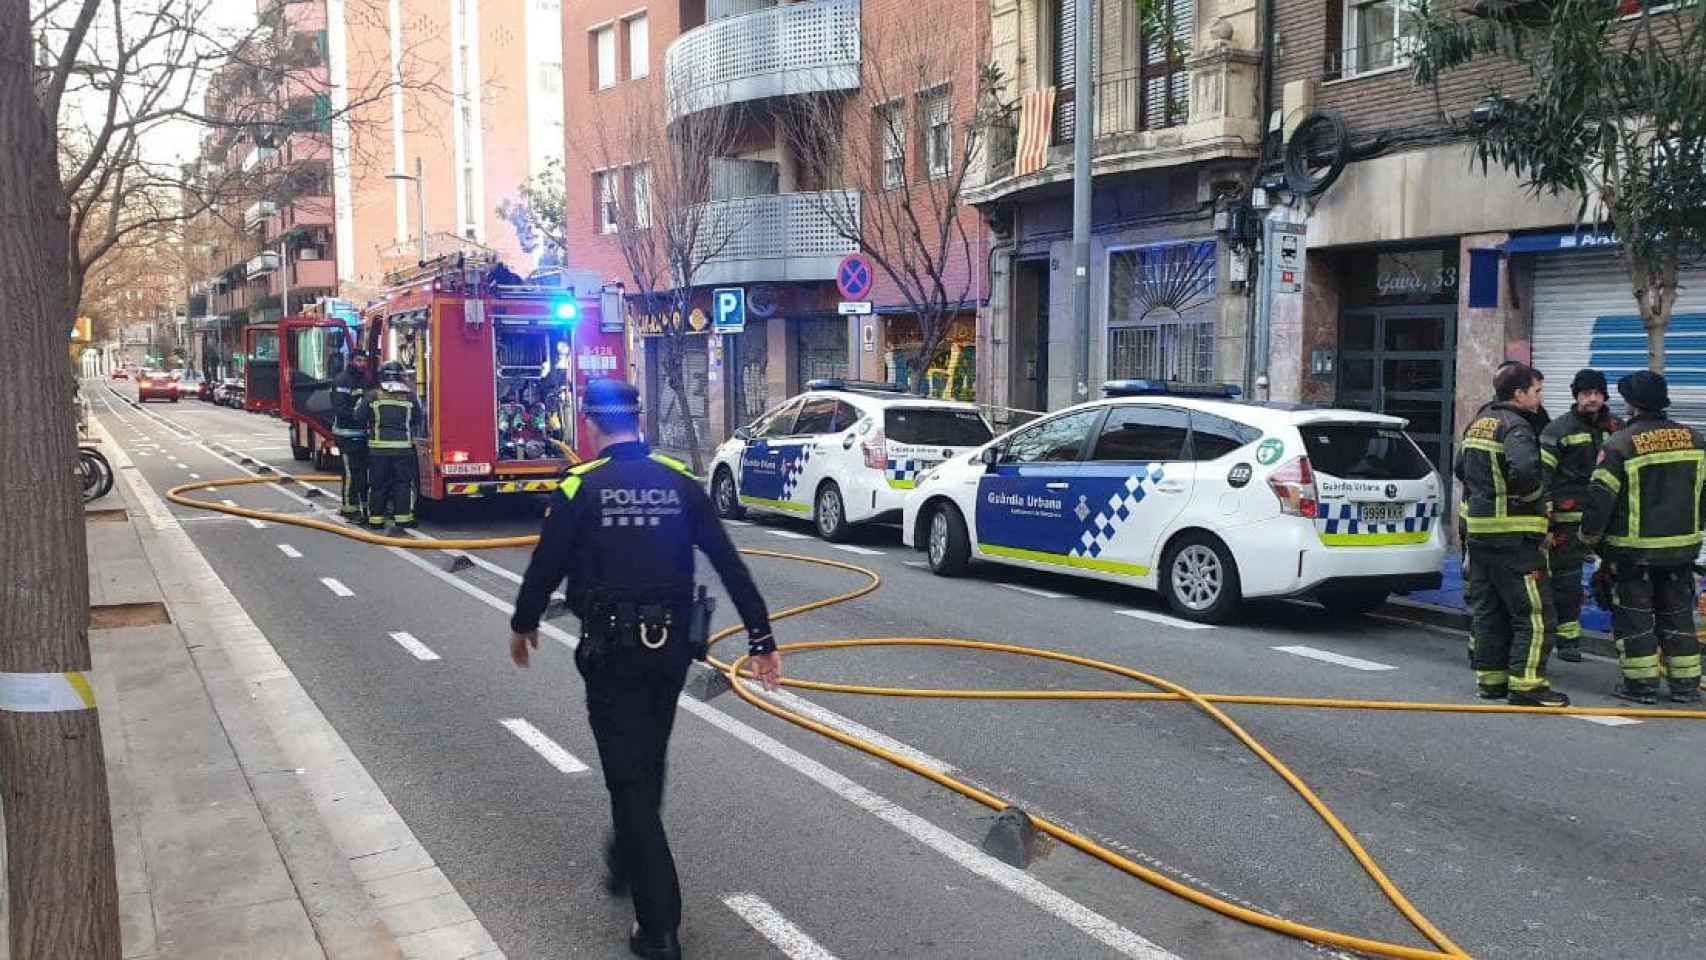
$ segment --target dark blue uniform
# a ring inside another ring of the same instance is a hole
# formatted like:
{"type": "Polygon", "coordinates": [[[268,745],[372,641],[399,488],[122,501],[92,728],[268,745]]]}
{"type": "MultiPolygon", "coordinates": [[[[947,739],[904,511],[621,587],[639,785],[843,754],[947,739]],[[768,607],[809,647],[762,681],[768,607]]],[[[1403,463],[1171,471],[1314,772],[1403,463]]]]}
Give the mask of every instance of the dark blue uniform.
{"type": "Polygon", "coordinates": [[[616,842],[614,873],[631,885],[637,919],[645,931],[673,934],[681,920],[679,884],[660,816],[668,744],[677,703],[693,653],[685,642],[694,586],[694,547],[706,553],[727,589],[747,629],[753,654],[775,650],[764,602],[701,486],[678,461],[650,453],[644,442],[626,442],[607,447],[602,458],[574,468],[552,500],[515,606],[510,628],[518,634],[536,630],[553,590],[566,579],[570,607],[582,621],[582,639],[575,661],[586,683],[589,717],[611,799],[616,842]],[[671,618],[667,639],[660,630],[636,628],[634,615],[671,618]]]}

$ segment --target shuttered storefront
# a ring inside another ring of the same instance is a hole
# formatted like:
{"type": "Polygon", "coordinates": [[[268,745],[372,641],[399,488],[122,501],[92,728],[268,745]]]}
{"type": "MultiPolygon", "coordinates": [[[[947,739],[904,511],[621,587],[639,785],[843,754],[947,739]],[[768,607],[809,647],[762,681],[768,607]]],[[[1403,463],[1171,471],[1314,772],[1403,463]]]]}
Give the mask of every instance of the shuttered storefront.
{"type": "MultiPolygon", "coordinates": [[[[1611,251],[1536,256],[1533,348],[1535,364],[1545,375],[1545,408],[1556,417],[1572,405],[1569,386],[1576,370],[1592,366],[1605,372],[1610,385],[1613,410],[1621,414],[1624,404],[1615,392],[1618,378],[1647,366],[1646,338],[1631,291],[1627,269],[1611,251]]],[[[1679,281],[1681,289],[1666,336],[1667,367],[1673,418],[1706,429],[1706,269],[1685,270],[1679,281]]]]}

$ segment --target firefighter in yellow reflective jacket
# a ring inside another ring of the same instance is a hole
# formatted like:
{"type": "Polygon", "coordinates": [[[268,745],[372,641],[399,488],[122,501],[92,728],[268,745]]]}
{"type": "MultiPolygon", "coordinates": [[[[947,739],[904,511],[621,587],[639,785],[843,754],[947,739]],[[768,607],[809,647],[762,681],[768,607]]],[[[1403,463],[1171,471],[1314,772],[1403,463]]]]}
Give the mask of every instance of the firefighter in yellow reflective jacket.
{"type": "Polygon", "coordinates": [[[1464,433],[1455,472],[1464,492],[1460,519],[1466,534],[1465,595],[1471,610],[1471,657],[1480,697],[1529,706],[1564,706],[1569,698],[1551,689],[1545,677],[1546,649],[1553,619],[1546,551],[1548,512],[1538,434],[1546,425],[1541,412],[1542,374],[1525,364],[1515,363],[1502,367],[1495,377],[1496,400],[1482,409],[1464,433]]]}
{"type": "Polygon", "coordinates": [[[407,381],[407,371],[397,362],[388,362],[380,370],[380,389],[362,398],[355,408],[356,421],[367,426],[369,460],[368,524],[376,528],[384,528],[388,521],[399,527],[413,526],[415,522],[415,502],[418,483],[415,440],[424,435],[424,417],[422,409],[407,381]]]}
{"type": "Polygon", "coordinates": [[[1615,571],[1613,630],[1619,650],[1622,679],[1613,693],[1621,698],[1649,704],[1657,701],[1660,647],[1666,656],[1670,700],[1683,703],[1700,702],[1701,646],[1695,631],[1693,565],[1700,549],[1702,516],[1706,509],[1706,438],[1691,428],[1666,418],[1668,388],[1664,377],[1646,370],[1622,378],[1617,388],[1630,407],[1628,425],[1606,441],[1594,474],[1582,530],[1587,538],[1603,536],[1600,553],[1615,571]]]}
{"type": "Polygon", "coordinates": [[[1607,410],[1608,394],[1606,377],[1600,370],[1584,369],[1577,373],[1570,387],[1575,402],[1569,411],[1549,423],[1540,434],[1541,455],[1547,480],[1546,486],[1552,502],[1550,564],[1551,585],[1556,621],[1552,645],[1560,661],[1581,662],[1580,612],[1583,604],[1583,569],[1592,550],[1581,538],[1580,527],[1590,482],[1602,443],[1623,426],[1607,410]]]}

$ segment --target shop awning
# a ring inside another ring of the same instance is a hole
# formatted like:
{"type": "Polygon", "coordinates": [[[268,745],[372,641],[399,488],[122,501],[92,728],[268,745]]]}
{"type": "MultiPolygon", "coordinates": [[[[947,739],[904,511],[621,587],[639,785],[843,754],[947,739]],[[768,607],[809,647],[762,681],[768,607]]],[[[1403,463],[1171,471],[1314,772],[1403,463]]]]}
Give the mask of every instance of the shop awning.
{"type": "Polygon", "coordinates": [[[1501,248],[1508,254],[1590,252],[1617,248],[1620,242],[1613,232],[1584,229],[1576,230],[1523,234],[1511,237],[1501,248]]]}

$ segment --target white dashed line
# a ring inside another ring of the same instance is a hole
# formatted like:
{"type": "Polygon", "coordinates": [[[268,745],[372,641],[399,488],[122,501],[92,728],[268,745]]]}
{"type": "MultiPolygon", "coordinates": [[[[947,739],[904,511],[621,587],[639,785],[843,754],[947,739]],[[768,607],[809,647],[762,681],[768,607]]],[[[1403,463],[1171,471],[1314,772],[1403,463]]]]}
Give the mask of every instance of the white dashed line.
{"type": "Polygon", "coordinates": [[[1134,609],[1114,611],[1119,615],[1145,620],[1172,627],[1190,630],[1198,630],[1213,629],[1212,625],[1193,622],[1146,610],[1138,610],[1134,609]]]}
{"type": "Polygon", "coordinates": [[[517,718],[508,718],[499,721],[513,734],[538,753],[549,763],[561,772],[567,774],[583,773],[589,770],[587,766],[526,720],[517,718]]]}
{"type": "Polygon", "coordinates": [[[762,898],[752,894],[741,893],[726,896],[723,902],[784,954],[794,960],[836,960],[834,955],[784,917],[762,898]]]}
{"type": "Polygon", "coordinates": [[[1364,671],[1385,671],[1398,669],[1395,666],[1343,655],[1303,645],[1293,645],[1289,646],[1277,646],[1272,649],[1302,657],[1364,671]]]}
{"type": "Polygon", "coordinates": [[[915,561],[903,561],[903,565],[914,568],[923,569],[929,569],[929,564],[925,561],[915,561]]]}
{"type": "Polygon", "coordinates": [[[349,597],[354,596],[354,592],[335,578],[321,578],[321,582],[332,592],[339,597],[349,597]]]}
{"type": "Polygon", "coordinates": [[[804,540],[811,539],[810,536],[792,531],[784,530],[767,530],[770,535],[788,539],[804,540]]]}
{"type": "Polygon", "coordinates": [[[1572,718],[1608,727],[1614,727],[1639,724],[1643,721],[1634,718],[1613,716],[1592,716],[1572,715],[1572,718]]]}
{"type": "Polygon", "coordinates": [[[185,463],[175,461],[175,465],[180,468],[187,471],[189,469],[189,465],[185,463]]]}
{"type": "Polygon", "coordinates": [[[190,478],[195,479],[201,479],[201,475],[199,473],[191,472],[189,475],[190,478]]]}
{"type": "Polygon", "coordinates": [[[302,558],[302,554],[295,548],[288,544],[278,544],[276,548],[288,558],[297,559],[302,558]]]}
{"type": "Polygon", "coordinates": [[[997,583],[996,586],[1018,592],[1046,599],[1065,599],[1067,595],[1051,591],[1017,584],[1005,583],[997,583]]]}
{"type": "Polygon", "coordinates": [[[388,634],[393,640],[418,659],[424,661],[433,661],[441,659],[438,655],[420,641],[407,632],[393,632],[388,634]]]}
{"type": "Polygon", "coordinates": [[[883,555],[883,551],[875,549],[851,545],[841,544],[830,544],[831,548],[853,554],[865,556],[878,556],[883,555]]]}

